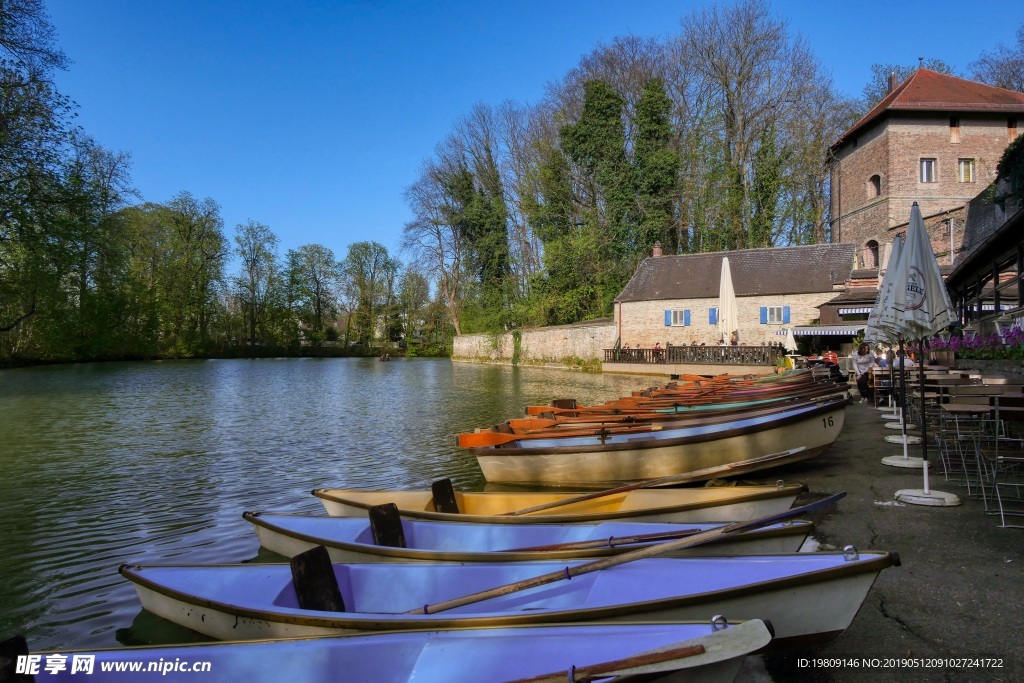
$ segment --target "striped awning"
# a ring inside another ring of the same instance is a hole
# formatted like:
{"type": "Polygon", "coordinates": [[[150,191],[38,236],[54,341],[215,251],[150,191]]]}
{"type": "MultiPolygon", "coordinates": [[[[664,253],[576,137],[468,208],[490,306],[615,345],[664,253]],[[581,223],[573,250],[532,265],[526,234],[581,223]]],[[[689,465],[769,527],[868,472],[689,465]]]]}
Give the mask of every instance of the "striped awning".
{"type": "MultiPolygon", "coordinates": [[[[792,328],[794,336],[854,336],[863,331],[866,326],[865,324],[852,324],[850,325],[808,326],[796,326],[792,328]]],[[[786,334],[786,329],[776,331],[776,335],[781,336],[786,334]]]]}
{"type": "Polygon", "coordinates": [[[838,314],[842,316],[843,315],[864,314],[868,314],[872,311],[872,307],[860,307],[856,308],[842,308],[838,309],[838,314]]]}

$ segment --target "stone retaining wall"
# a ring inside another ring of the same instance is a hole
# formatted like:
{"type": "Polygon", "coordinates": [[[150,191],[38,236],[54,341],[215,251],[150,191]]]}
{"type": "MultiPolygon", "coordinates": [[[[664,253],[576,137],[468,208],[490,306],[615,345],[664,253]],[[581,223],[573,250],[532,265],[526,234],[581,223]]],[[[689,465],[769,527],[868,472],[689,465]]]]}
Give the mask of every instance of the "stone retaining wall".
{"type": "Polygon", "coordinates": [[[514,358],[520,365],[570,365],[593,364],[598,368],[603,355],[603,351],[614,346],[616,335],[615,327],[611,321],[588,323],[523,330],[519,332],[519,347],[517,355],[515,333],[461,335],[454,339],[452,359],[458,361],[505,363],[512,363],[514,358]]]}

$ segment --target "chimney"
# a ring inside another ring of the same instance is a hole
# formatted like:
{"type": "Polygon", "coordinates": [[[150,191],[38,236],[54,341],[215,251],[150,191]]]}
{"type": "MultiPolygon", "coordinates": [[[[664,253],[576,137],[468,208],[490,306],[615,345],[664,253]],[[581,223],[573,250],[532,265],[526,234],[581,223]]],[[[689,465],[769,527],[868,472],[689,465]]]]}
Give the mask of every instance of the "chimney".
{"type": "Polygon", "coordinates": [[[893,92],[898,84],[897,79],[895,72],[891,72],[888,77],[888,91],[889,93],[893,92]]]}
{"type": "Polygon", "coordinates": [[[662,248],[660,241],[658,241],[653,245],[652,254],[652,258],[658,258],[662,257],[663,253],[662,248]]]}

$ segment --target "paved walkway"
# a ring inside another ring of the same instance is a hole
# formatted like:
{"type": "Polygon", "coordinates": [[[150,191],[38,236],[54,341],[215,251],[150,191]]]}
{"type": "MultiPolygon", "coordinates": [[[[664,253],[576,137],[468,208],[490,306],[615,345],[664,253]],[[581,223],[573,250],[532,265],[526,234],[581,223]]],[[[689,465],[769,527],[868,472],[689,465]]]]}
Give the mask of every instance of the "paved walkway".
{"type": "MultiPolygon", "coordinates": [[[[922,488],[921,470],[883,466],[880,458],[902,453],[902,446],[885,443],[884,436],[899,433],[885,428],[877,410],[869,405],[853,404],[848,408],[846,425],[837,443],[821,457],[772,471],[763,481],[783,480],[805,482],[811,490],[796,503],[806,503],[843,490],[848,494],[833,511],[811,517],[817,524],[816,538],[825,547],[851,544],[860,549],[898,551],[903,565],[883,570],[849,630],[832,643],[809,650],[765,657],[765,665],[774,683],[798,681],[1024,681],[1024,529],[999,529],[998,518],[984,514],[980,500],[967,499],[964,488],[945,482],[939,470],[932,470],[931,489],[962,495],[962,506],[941,508],[904,505],[893,500],[896,490],[922,488]],[[852,660],[905,658],[968,658],[984,656],[1002,658],[1004,669],[869,668],[852,666],[852,660]],[[811,669],[799,660],[835,660],[832,667],[811,669]]],[[[939,454],[930,451],[930,459],[937,463],[939,454]]],[[[911,455],[921,455],[919,447],[911,449],[911,455]]]]}

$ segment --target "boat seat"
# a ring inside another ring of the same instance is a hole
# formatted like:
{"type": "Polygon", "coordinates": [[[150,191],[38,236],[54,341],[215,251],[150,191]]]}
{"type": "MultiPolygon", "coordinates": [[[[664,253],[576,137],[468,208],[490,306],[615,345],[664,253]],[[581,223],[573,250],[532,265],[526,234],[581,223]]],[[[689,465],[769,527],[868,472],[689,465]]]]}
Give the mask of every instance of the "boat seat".
{"type": "Polygon", "coordinates": [[[298,604],[301,609],[321,611],[344,612],[345,606],[329,554],[325,546],[317,546],[291,558],[290,563],[293,584],[298,600],[298,604]]]}
{"type": "Polygon", "coordinates": [[[456,514],[460,512],[451,479],[446,478],[432,483],[431,487],[433,498],[433,507],[436,512],[456,514]]]}
{"type": "Polygon", "coordinates": [[[407,544],[398,507],[394,502],[372,506],[369,510],[369,518],[374,545],[401,548],[406,548],[407,544]]]}

